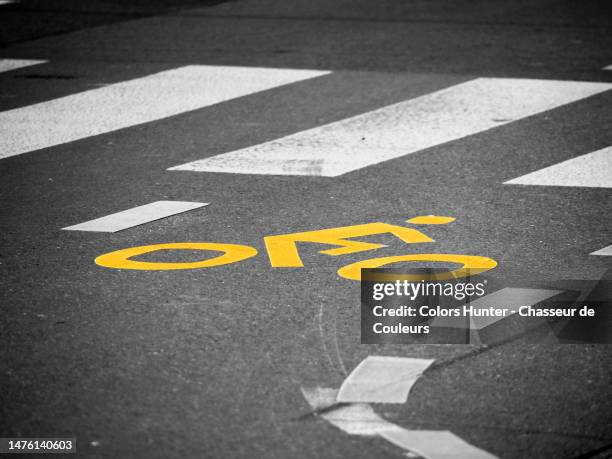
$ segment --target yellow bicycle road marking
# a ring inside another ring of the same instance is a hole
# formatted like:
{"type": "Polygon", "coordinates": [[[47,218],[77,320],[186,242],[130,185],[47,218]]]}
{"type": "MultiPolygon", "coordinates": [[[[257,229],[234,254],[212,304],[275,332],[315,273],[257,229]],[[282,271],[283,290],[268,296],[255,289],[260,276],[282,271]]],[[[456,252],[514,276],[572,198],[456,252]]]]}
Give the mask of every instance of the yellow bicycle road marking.
{"type": "MultiPolygon", "coordinates": [[[[148,245],[123,249],[101,255],[95,259],[95,263],[104,267],[116,269],[145,270],[179,270],[215,267],[239,262],[258,255],[258,251],[253,247],[245,245],[207,242],[183,242],[148,245]],[[219,256],[204,260],[185,262],[155,262],[132,260],[137,256],[152,253],[161,250],[194,250],[222,252],[219,256]]],[[[385,246],[381,244],[348,239],[381,234],[392,234],[407,244],[434,242],[431,238],[415,229],[379,222],[364,224],[269,236],[263,237],[272,268],[295,267],[304,267],[297,244],[307,242],[336,246],[319,252],[331,256],[336,256],[378,249],[385,246]]],[[[454,279],[481,273],[497,267],[497,262],[491,258],[480,256],[456,254],[407,254],[403,255],[367,259],[342,267],[337,272],[340,277],[352,280],[361,280],[361,270],[365,268],[378,268],[400,262],[435,262],[454,263],[462,266],[453,270],[430,274],[390,274],[390,280],[408,280],[413,281],[454,279]]],[[[418,224],[445,224],[454,221],[454,217],[447,217],[430,215],[411,218],[408,222],[418,224]]],[[[383,280],[384,274],[377,274],[377,280],[383,280]]]]}

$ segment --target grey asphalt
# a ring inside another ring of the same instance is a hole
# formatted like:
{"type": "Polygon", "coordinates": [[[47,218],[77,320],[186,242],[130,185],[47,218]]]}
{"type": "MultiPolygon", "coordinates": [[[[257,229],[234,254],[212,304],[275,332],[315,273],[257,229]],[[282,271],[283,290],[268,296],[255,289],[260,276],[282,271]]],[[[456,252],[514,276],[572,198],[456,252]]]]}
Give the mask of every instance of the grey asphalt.
{"type": "MultiPolygon", "coordinates": [[[[612,144],[612,93],[606,93],[482,133],[337,177],[283,177],[165,171],[169,167],[262,142],[417,96],[480,76],[497,76],[612,81],[612,73],[600,70],[612,62],[611,6],[602,1],[461,2],[349,1],[234,1],[211,6],[195,2],[132,3],[129,8],[115,1],[43,6],[25,2],[0,9],[1,35],[0,57],[50,59],[48,64],[0,74],[0,110],[7,110],[183,65],[204,64],[334,69],[332,75],[277,88],[163,120],[0,160],[0,436],[77,436],[79,457],[168,458],[277,458],[404,457],[401,450],[379,439],[349,436],[310,413],[300,386],[338,387],[348,372],[369,354],[436,358],[436,364],[418,381],[405,405],[379,405],[375,410],[389,421],[411,428],[449,430],[502,458],[575,458],[612,443],[612,354],[606,345],[532,345],[518,340],[491,347],[456,345],[359,345],[359,284],[336,276],[338,267],[368,257],[363,254],[327,257],[303,246],[304,269],[271,269],[263,245],[263,236],[378,221],[399,224],[416,215],[431,214],[456,216],[455,224],[426,229],[435,240],[435,252],[483,254],[500,262],[494,275],[515,287],[536,281],[562,286],[564,279],[599,279],[610,266],[609,259],[587,254],[610,244],[610,189],[503,186],[506,180],[612,144]],[[92,263],[97,255],[130,246],[179,241],[229,242],[255,246],[260,255],[239,264],[193,271],[149,272],[107,270],[92,263]],[[208,207],[113,234],[66,232],[60,228],[161,199],[211,202],[208,207]],[[61,28],[46,16],[51,11],[61,17],[61,28]]],[[[376,256],[406,254],[406,246],[391,237],[375,238],[389,245],[376,256]]]]}

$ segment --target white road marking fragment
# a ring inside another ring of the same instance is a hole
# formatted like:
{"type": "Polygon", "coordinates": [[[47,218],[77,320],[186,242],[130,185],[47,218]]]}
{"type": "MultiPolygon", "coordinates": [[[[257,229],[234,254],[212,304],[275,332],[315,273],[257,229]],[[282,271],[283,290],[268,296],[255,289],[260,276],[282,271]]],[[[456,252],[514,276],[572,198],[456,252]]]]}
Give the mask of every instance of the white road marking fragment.
{"type": "Polygon", "coordinates": [[[505,182],[504,184],[550,186],[575,187],[608,188],[612,188],[612,145],[605,148],[571,159],[562,162],[505,182]]]}
{"type": "Polygon", "coordinates": [[[61,144],[165,118],[216,104],[239,97],[330,73],[326,71],[194,65],[161,72],[141,78],[127,81],[0,113],[0,159],[61,144]]]}
{"type": "Polygon", "coordinates": [[[0,0],[0,6],[10,4],[17,3],[17,1],[15,0],[0,0]]]}
{"type": "Polygon", "coordinates": [[[612,65],[610,65],[605,67],[604,66],[603,70],[612,70],[612,65]]]}
{"type": "Polygon", "coordinates": [[[405,451],[417,453],[423,457],[430,459],[497,459],[495,456],[466,442],[449,431],[409,430],[388,421],[376,414],[371,406],[365,403],[354,403],[333,407],[337,402],[336,390],[327,388],[302,388],[303,395],[314,410],[319,411],[318,415],[349,435],[372,436],[380,436],[405,451]]]}
{"type": "Polygon", "coordinates": [[[449,431],[411,430],[404,429],[396,426],[395,428],[381,431],[379,435],[399,447],[405,449],[415,452],[426,458],[435,459],[491,459],[497,457],[484,450],[476,447],[468,443],[449,431]]]}
{"type": "MultiPolygon", "coordinates": [[[[559,290],[536,289],[528,288],[504,288],[470,302],[469,306],[477,310],[491,307],[500,308],[506,308],[510,310],[506,316],[475,316],[469,317],[470,329],[475,330],[481,330],[514,314],[512,310],[518,311],[519,306],[532,306],[538,303],[563,292],[559,290]]],[[[436,317],[432,323],[432,327],[466,328],[466,317],[452,317],[436,317]]]]}
{"type": "Polygon", "coordinates": [[[168,170],[281,175],[337,176],[487,130],[573,102],[612,89],[612,84],[607,83],[500,78],[479,78],[429,94],[325,125],[303,131],[272,141],[173,167],[168,170]]]}
{"type": "Polygon", "coordinates": [[[353,370],[340,387],[337,398],[338,402],[396,403],[405,403],[411,388],[424,371],[432,364],[433,360],[427,359],[407,358],[383,356],[368,356],[353,370]]]}
{"type": "Polygon", "coordinates": [[[612,256],[612,245],[605,247],[596,251],[591,253],[590,255],[605,256],[612,256]]]}
{"type": "Polygon", "coordinates": [[[157,201],[152,203],[136,207],[72,226],[63,228],[63,230],[78,231],[103,232],[116,232],[188,211],[203,207],[208,205],[208,203],[176,201],[157,201]]]}
{"type": "Polygon", "coordinates": [[[42,64],[49,61],[43,60],[17,59],[0,59],[0,72],[6,72],[18,69],[35,65],[42,64]]]}
{"type": "MultiPolygon", "coordinates": [[[[369,404],[358,403],[354,404],[345,405],[323,412],[320,416],[328,422],[349,434],[354,435],[372,436],[377,434],[381,430],[391,428],[393,424],[385,420],[376,414],[369,404]]],[[[307,401],[314,410],[322,410],[331,407],[337,403],[337,390],[328,388],[306,388],[302,387],[302,392],[307,401]]]]}

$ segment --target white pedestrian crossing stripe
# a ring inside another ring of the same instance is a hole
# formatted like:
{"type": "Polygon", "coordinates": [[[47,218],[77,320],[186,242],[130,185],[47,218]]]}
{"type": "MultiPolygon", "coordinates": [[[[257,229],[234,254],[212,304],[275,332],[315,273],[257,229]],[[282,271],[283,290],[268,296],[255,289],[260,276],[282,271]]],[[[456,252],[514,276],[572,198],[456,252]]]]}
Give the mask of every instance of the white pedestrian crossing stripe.
{"type": "Polygon", "coordinates": [[[6,72],[18,69],[35,65],[42,64],[49,61],[41,60],[19,59],[0,59],[0,72],[6,72]]]}
{"type": "Polygon", "coordinates": [[[574,158],[565,161],[508,181],[504,184],[573,187],[612,188],[612,145],[605,148],[574,158]]]}
{"type": "Polygon", "coordinates": [[[75,225],[63,228],[63,230],[78,231],[101,232],[115,232],[133,227],[174,215],[206,206],[208,203],[176,201],[157,201],[152,203],[140,206],[75,225]]]}
{"type": "Polygon", "coordinates": [[[590,255],[605,256],[612,256],[612,245],[605,247],[596,251],[591,253],[590,255]]]}
{"type": "Polygon", "coordinates": [[[5,158],[165,118],[261,91],[327,74],[327,71],[213,66],[196,65],[178,68],[41,103],[0,113],[0,158],[5,158]]]}
{"type": "Polygon", "coordinates": [[[612,83],[496,78],[480,78],[413,99],[261,144],[173,167],[168,170],[219,172],[249,174],[337,176],[487,130],[573,102],[612,89],[612,83]]]}

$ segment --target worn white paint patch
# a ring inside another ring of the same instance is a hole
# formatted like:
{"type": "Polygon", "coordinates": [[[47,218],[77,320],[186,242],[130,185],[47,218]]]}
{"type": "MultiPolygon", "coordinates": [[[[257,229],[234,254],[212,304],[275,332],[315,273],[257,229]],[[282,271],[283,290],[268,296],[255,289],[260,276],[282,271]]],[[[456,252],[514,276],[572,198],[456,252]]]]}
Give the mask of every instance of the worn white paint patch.
{"type": "Polygon", "coordinates": [[[369,436],[376,435],[380,430],[388,428],[393,425],[376,414],[369,404],[357,404],[339,405],[335,407],[338,390],[334,389],[314,387],[316,388],[302,388],[302,392],[311,407],[315,410],[324,410],[318,415],[340,429],[351,435],[358,435],[369,436]],[[329,407],[334,407],[326,411],[329,407]]]}
{"type": "Polygon", "coordinates": [[[157,220],[188,211],[203,207],[209,205],[207,203],[176,201],[157,201],[152,203],[136,207],[72,226],[63,228],[62,230],[100,232],[115,232],[157,220]]]}
{"type": "Polygon", "coordinates": [[[323,410],[337,404],[336,400],[338,389],[317,387],[300,387],[303,395],[313,410],[323,410]]]}
{"type": "Polygon", "coordinates": [[[384,419],[374,412],[373,408],[369,404],[363,403],[337,404],[337,390],[326,388],[302,388],[302,392],[311,407],[316,410],[318,415],[339,429],[350,435],[371,436],[380,436],[407,452],[418,454],[429,459],[495,459],[495,456],[466,442],[449,431],[426,431],[405,429],[384,419]]]}
{"type": "Polygon", "coordinates": [[[49,61],[43,60],[16,59],[0,59],[0,72],[5,72],[14,70],[35,65],[42,64],[49,61]]]}
{"type": "Polygon", "coordinates": [[[399,447],[405,449],[415,452],[426,458],[435,459],[492,459],[497,457],[468,443],[449,431],[409,430],[397,427],[381,431],[379,435],[399,447]]]}
{"type": "Polygon", "coordinates": [[[336,398],[338,391],[335,389],[315,387],[315,388],[302,388],[302,392],[311,407],[315,410],[325,410],[318,414],[318,415],[338,428],[349,434],[354,435],[371,436],[375,435],[382,430],[390,428],[393,424],[385,420],[376,414],[370,405],[361,403],[357,404],[340,405],[333,407],[337,404],[336,398]],[[326,411],[329,407],[333,408],[326,411]]]}
{"type": "Polygon", "coordinates": [[[490,129],[588,97],[612,88],[612,84],[605,83],[501,78],[480,78],[413,99],[261,144],[173,167],[168,170],[219,172],[250,174],[336,176],[490,129]]]}
{"type": "Polygon", "coordinates": [[[590,255],[605,256],[612,256],[612,245],[605,247],[596,251],[591,253],[590,255]]]}
{"type": "Polygon", "coordinates": [[[151,75],[0,113],[0,159],[69,142],[161,119],[199,109],[235,98],[330,73],[325,71],[194,65],[161,72],[151,75]]]}
{"type": "Polygon", "coordinates": [[[605,67],[604,66],[603,70],[612,70],[612,65],[610,65],[605,67]]]}
{"type": "Polygon", "coordinates": [[[612,145],[605,148],[550,166],[506,182],[505,184],[531,185],[548,186],[577,187],[608,188],[612,188],[612,145]]]}
{"type": "Polygon", "coordinates": [[[411,388],[424,371],[432,364],[434,360],[426,359],[408,358],[381,356],[367,356],[351,373],[345,380],[340,388],[337,398],[337,402],[396,403],[405,403],[411,388]]]}
{"type": "Polygon", "coordinates": [[[17,1],[15,0],[0,0],[0,6],[10,4],[17,3],[17,1]]]}

